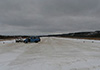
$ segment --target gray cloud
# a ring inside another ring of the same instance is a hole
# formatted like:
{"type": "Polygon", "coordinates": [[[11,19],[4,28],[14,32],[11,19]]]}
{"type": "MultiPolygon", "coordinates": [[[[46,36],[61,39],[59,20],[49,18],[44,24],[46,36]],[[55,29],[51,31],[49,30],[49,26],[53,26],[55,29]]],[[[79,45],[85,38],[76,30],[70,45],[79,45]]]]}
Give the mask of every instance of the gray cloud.
{"type": "Polygon", "coordinates": [[[79,31],[94,30],[99,30],[100,28],[100,1],[98,0],[0,0],[0,34],[38,34],[62,32],[62,33],[65,32],[79,31]]]}

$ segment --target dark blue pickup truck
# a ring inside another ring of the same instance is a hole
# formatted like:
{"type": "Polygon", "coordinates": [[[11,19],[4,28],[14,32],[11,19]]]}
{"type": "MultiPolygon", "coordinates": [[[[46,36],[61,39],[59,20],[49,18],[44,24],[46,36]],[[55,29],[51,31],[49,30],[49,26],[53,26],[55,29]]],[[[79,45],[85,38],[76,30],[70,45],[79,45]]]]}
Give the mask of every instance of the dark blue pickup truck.
{"type": "Polygon", "coordinates": [[[24,41],[24,43],[36,43],[40,42],[41,38],[40,40],[40,37],[35,36],[37,37],[31,36],[33,37],[26,38],[24,41]]]}

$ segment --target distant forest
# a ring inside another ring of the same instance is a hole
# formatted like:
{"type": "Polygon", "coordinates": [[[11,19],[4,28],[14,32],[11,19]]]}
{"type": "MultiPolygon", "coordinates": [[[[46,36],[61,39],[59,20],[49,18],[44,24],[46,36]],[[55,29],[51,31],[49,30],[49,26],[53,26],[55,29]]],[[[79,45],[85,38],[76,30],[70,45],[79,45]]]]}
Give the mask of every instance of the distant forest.
{"type": "MultiPolygon", "coordinates": [[[[99,39],[100,41],[100,31],[92,31],[90,32],[78,32],[72,33],[62,34],[58,34],[54,35],[56,34],[48,35],[37,35],[40,37],[61,37],[74,38],[80,38],[93,39],[99,39]]],[[[24,38],[31,37],[27,35],[28,36],[24,35],[22,35],[10,36],[4,35],[0,35],[0,39],[15,39],[20,37],[24,38]]],[[[34,36],[34,35],[33,34],[33,36],[34,36]]]]}

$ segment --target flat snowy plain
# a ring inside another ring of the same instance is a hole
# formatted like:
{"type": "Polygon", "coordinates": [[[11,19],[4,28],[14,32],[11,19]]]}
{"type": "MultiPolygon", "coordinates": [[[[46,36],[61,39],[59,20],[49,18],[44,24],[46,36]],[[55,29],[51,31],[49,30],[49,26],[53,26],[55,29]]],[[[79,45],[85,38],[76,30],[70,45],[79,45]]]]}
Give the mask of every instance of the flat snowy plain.
{"type": "Polygon", "coordinates": [[[54,38],[42,38],[42,41],[38,43],[30,43],[26,44],[22,43],[15,43],[14,40],[8,41],[1,41],[0,44],[0,70],[100,70],[100,41],[92,40],[77,39],[61,38],[56,38],[52,37],[54,38]]]}

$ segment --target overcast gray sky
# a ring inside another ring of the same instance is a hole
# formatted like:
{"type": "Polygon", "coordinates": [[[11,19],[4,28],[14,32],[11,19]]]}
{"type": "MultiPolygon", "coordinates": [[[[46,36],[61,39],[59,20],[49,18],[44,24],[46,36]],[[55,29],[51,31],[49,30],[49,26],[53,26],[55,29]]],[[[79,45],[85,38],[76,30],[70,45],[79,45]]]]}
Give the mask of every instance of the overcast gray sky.
{"type": "Polygon", "coordinates": [[[27,35],[42,34],[61,33],[73,32],[80,31],[85,31],[96,30],[100,30],[100,0],[0,0],[0,34],[12,35],[21,34],[27,35]]]}

